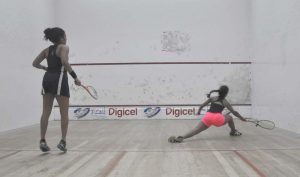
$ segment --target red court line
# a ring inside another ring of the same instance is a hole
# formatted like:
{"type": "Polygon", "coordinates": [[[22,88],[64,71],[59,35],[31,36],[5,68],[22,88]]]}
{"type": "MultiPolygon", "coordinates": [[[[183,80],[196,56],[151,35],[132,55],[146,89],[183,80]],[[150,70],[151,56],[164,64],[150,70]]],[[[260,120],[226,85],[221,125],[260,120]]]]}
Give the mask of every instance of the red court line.
{"type": "Polygon", "coordinates": [[[237,154],[241,159],[242,160],[248,165],[261,177],[266,177],[266,175],[259,170],[253,163],[252,164],[250,160],[249,160],[240,153],[238,151],[234,150],[235,154],[237,154]]]}
{"type": "Polygon", "coordinates": [[[70,65],[75,66],[89,66],[106,65],[175,65],[180,65],[185,64],[183,65],[192,64],[252,64],[252,62],[121,62],[117,62],[113,63],[73,63],[70,65]]]}
{"type": "Polygon", "coordinates": [[[115,168],[124,156],[125,156],[126,152],[127,151],[122,151],[119,153],[108,162],[106,166],[102,169],[101,168],[101,172],[97,175],[96,176],[106,177],[110,175],[110,174],[115,168]]]}
{"type": "Polygon", "coordinates": [[[0,159],[3,159],[9,157],[18,153],[22,151],[18,150],[17,151],[10,153],[0,157],[0,159]]]}

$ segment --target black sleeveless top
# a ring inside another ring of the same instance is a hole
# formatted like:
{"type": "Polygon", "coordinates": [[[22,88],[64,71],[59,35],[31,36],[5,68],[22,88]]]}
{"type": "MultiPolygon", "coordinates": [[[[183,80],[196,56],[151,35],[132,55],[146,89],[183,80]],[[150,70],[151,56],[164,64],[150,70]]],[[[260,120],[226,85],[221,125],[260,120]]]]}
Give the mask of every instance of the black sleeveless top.
{"type": "Polygon", "coordinates": [[[49,47],[49,51],[47,59],[46,57],[48,66],[47,71],[48,72],[53,73],[57,72],[59,73],[63,71],[65,71],[61,62],[61,58],[56,55],[56,53],[57,45],[52,45],[49,47]]]}
{"type": "Polygon", "coordinates": [[[209,109],[208,112],[215,113],[221,113],[223,111],[224,107],[223,102],[222,104],[222,99],[221,101],[218,97],[214,97],[213,99],[212,97],[212,101],[209,109]]]}

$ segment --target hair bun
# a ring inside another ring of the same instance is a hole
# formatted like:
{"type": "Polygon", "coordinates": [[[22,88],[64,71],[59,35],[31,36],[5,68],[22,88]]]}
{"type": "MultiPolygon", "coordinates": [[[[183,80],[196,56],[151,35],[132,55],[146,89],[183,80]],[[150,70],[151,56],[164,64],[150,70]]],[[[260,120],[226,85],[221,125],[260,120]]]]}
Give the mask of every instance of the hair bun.
{"type": "Polygon", "coordinates": [[[46,28],[44,31],[45,36],[44,37],[47,41],[50,37],[52,33],[51,34],[52,29],[50,28],[46,28]]]}
{"type": "Polygon", "coordinates": [[[44,31],[44,38],[45,40],[49,40],[53,43],[58,43],[61,39],[62,38],[66,37],[65,36],[65,34],[64,30],[58,27],[53,27],[55,28],[46,28],[44,31]]]}

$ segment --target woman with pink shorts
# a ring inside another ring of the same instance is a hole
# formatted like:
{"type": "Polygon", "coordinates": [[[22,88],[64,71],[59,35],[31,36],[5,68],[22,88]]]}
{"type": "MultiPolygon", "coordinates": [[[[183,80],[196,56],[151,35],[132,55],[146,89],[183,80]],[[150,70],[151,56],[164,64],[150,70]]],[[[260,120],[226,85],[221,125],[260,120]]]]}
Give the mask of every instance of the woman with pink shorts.
{"type": "Polygon", "coordinates": [[[233,119],[229,114],[223,115],[222,112],[225,107],[234,115],[243,121],[247,121],[236,111],[235,111],[228,101],[224,98],[227,96],[229,89],[227,86],[223,85],[217,90],[213,90],[206,96],[208,96],[208,100],[207,100],[201,105],[197,114],[200,115],[201,110],[210,103],[210,107],[209,109],[205,114],[201,121],[194,129],[182,136],[177,136],[179,137],[172,136],[169,138],[169,142],[174,143],[179,143],[183,141],[183,140],[191,137],[207,129],[211,126],[213,125],[214,126],[219,127],[228,123],[229,126],[231,130],[230,135],[231,136],[239,136],[243,134],[241,133],[235,129],[235,127],[233,119]],[[216,92],[220,95],[215,97],[210,97],[211,93],[214,93],[212,92],[216,92]]]}

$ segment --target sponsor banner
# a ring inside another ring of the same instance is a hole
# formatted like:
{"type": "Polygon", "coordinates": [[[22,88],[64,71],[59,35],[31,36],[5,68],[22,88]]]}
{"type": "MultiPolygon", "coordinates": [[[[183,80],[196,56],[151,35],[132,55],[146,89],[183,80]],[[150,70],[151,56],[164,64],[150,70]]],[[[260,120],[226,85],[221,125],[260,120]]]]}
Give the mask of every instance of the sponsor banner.
{"type": "MultiPolygon", "coordinates": [[[[88,120],[111,119],[200,119],[205,113],[208,109],[208,107],[203,108],[200,116],[195,114],[198,112],[199,107],[193,106],[152,106],[146,107],[148,106],[126,107],[110,107],[98,106],[94,107],[69,107],[69,120],[88,120]]],[[[250,117],[251,106],[236,106],[235,109],[236,110],[246,117],[250,117]]],[[[60,120],[60,115],[58,106],[53,108],[53,114],[54,120],[60,120]]],[[[225,109],[222,113],[226,113],[225,109]]]]}
{"type": "Polygon", "coordinates": [[[73,107],[69,109],[69,116],[70,120],[89,120],[100,119],[104,119],[106,116],[106,111],[105,107],[73,107]]]}
{"type": "Polygon", "coordinates": [[[166,117],[171,118],[181,119],[184,118],[184,119],[188,118],[190,119],[198,117],[196,115],[198,111],[198,108],[196,107],[166,107],[165,109],[165,113],[166,117]]]}

